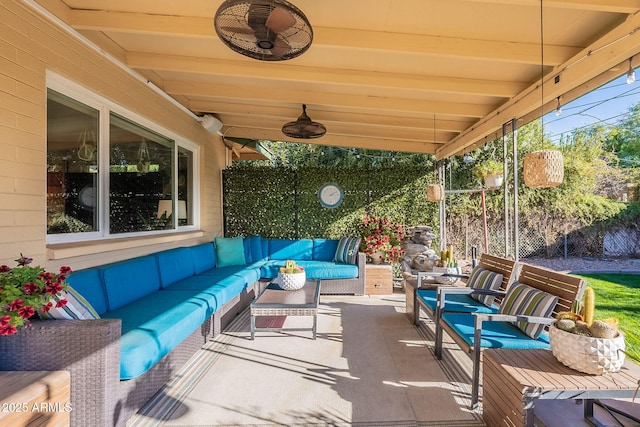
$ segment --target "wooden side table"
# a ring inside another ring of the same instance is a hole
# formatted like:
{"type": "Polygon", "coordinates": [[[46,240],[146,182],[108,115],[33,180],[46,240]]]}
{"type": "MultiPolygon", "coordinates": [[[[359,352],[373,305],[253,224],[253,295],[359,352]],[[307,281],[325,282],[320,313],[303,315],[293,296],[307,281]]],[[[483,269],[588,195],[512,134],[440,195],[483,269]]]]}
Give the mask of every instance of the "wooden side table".
{"type": "Polygon", "coordinates": [[[584,418],[594,426],[603,426],[593,417],[593,404],[595,399],[632,398],[638,387],[640,378],[640,367],[627,361],[619,372],[602,375],[592,375],[581,373],[565,366],[557,361],[550,350],[485,349],[483,353],[483,417],[486,425],[534,426],[534,403],[539,399],[584,399],[584,418]]]}
{"type": "Polygon", "coordinates": [[[368,295],[387,295],[393,293],[393,272],[391,264],[365,264],[365,293],[368,295]]]}
{"type": "Polygon", "coordinates": [[[13,427],[43,425],[54,427],[59,426],[70,426],[70,413],[73,409],[70,402],[70,375],[68,371],[2,371],[0,375],[0,425],[13,427]]]}

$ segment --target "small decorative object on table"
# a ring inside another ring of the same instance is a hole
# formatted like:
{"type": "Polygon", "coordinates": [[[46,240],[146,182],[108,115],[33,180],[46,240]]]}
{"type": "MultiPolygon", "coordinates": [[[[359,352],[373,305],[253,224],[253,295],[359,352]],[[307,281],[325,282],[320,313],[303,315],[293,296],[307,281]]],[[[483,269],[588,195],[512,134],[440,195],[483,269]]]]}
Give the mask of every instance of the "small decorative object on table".
{"type": "Polygon", "coordinates": [[[443,275],[435,276],[436,283],[445,284],[452,284],[460,279],[461,270],[458,266],[458,262],[454,257],[452,245],[446,250],[441,250],[440,255],[440,263],[441,267],[435,267],[434,265],[433,271],[439,273],[443,273],[443,275]]]}
{"type": "Polygon", "coordinates": [[[287,259],[285,267],[280,267],[280,268],[277,280],[278,285],[284,290],[296,290],[300,289],[304,286],[306,279],[306,274],[303,267],[296,265],[295,261],[287,259]]]}
{"type": "Polygon", "coordinates": [[[618,321],[614,318],[599,320],[593,320],[593,316],[595,304],[595,295],[592,287],[586,287],[582,314],[576,313],[580,309],[574,306],[574,311],[568,312],[561,312],[556,315],[557,321],[549,327],[549,333],[550,344],[553,354],[559,362],[571,368],[584,373],[596,375],[619,371],[624,363],[625,359],[625,342],[624,335],[617,328],[618,321]]]}

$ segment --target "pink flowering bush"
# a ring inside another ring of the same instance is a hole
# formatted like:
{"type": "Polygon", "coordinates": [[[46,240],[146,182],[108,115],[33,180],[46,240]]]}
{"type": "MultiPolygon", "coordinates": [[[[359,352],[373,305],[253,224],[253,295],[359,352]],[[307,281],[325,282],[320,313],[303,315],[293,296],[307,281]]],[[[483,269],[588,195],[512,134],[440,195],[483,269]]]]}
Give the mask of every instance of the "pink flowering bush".
{"type": "MultiPolygon", "coordinates": [[[[16,261],[19,266],[12,268],[5,265],[0,265],[0,335],[12,335],[16,333],[19,327],[28,324],[30,318],[34,316],[38,311],[47,312],[53,307],[52,297],[59,295],[69,287],[65,281],[71,269],[65,266],[61,267],[59,275],[45,271],[42,267],[29,265],[33,260],[22,255],[16,261]]],[[[65,306],[68,301],[61,299],[56,304],[57,308],[65,306]]]]}
{"type": "Polygon", "coordinates": [[[365,216],[359,228],[361,239],[360,251],[370,256],[379,251],[385,254],[384,261],[397,262],[403,257],[404,251],[402,247],[402,243],[405,238],[406,234],[402,225],[393,224],[388,218],[377,218],[373,216],[365,216]]]}

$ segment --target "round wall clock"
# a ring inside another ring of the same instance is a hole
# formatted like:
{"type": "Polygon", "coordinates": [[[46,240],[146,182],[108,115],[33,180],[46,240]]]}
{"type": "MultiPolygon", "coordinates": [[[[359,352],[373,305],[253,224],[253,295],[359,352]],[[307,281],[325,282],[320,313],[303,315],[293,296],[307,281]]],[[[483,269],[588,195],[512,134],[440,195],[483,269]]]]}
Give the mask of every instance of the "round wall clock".
{"type": "Polygon", "coordinates": [[[344,195],[343,191],[341,187],[334,183],[326,183],[320,187],[318,193],[318,197],[320,202],[323,207],[332,209],[333,208],[337,208],[342,203],[344,195]]]}

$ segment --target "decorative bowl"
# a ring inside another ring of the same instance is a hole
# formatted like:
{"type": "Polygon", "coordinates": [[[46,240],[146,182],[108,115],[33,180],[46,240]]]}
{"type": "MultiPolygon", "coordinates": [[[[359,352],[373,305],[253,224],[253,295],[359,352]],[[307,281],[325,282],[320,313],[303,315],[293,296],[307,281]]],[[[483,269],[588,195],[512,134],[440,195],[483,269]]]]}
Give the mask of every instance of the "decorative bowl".
{"type": "Polygon", "coordinates": [[[304,286],[306,279],[306,273],[303,271],[299,273],[279,273],[277,278],[277,282],[281,289],[286,290],[296,290],[300,289],[304,286]]]}
{"type": "Polygon", "coordinates": [[[552,324],[549,328],[549,338],[552,351],[557,360],[566,366],[584,373],[596,375],[619,371],[624,363],[625,359],[625,343],[624,336],[620,331],[615,338],[599,338],[583,336],[562,330],[552,324]]]}
{"type": "MultiPolygon", "coordinates": [[[[436,273],[449,274],[460,275],[462,270],[458,267],[453,267],[449,268],[445,267],[433,267],[433,272],[436,273]]],[[[461,277],[451,276],[434,275],[435,281],[440,284],[452,284],[461,279],[459,278],[461,277]]]]}

